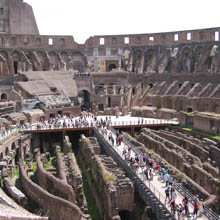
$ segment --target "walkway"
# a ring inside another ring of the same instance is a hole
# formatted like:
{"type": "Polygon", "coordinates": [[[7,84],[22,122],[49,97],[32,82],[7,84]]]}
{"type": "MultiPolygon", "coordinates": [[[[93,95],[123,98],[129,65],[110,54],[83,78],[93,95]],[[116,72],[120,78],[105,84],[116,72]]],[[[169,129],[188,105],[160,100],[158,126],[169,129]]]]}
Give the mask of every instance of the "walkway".
{"type": "MultiPolygon", "coordinates": [[[[158,199],[160,201],[165,205],[168,210],[170,210],[170,208],[169,204],[165,202],[165,191],[166,187],[165,186],[165,182],[161,181],[161,177],[158,173],[154,173],[153,178],[154,179],[150,181],[146,179],[146,178],[143,174],[143,169],[139,167],[138,169],[137,167],[136,173],[140,178],[146,185],[155,195],[158,199]]],[[[127,143],[126,145],[123,141],[120,146],[114,144],[113,148],[121,157],[121,158],[125,159],[125,157],[122,153],[124,148],[127,148],[127,143]]],[[[116,135],[110,130],[107,130],[107,135],[102,129],[102,131],[99,129],[100,134],[104,137],[107,142],[112,146],[112,143],[108,140],[108,136],[110,132],[115,140],[116,139],[116,135]]],[[[176,204],[182,204],[183,196],[179,193],[176,190],[177,195],[176,204]]],[[[204,220],[208,220],[209,219],[205,216],[201,217],[198,217],[194,219],[204,220]]],[[[135,158],[135,153],[133,149],[132,148],[130,154],[132,158],[135,158]]],[[[189,205],[189,210],[191,214],[193,211],[193,206],[190,202],[189,205]]],[[[176,214],[175,218],[178,219],[177,214],[176,214]]],[[[181,218],[183,219],[187,219],[186,216],[185,218],[181,218]]]]}
{"type": "Polygon", "coordinates": [[[82,129],[87,129],[95,127],[102,121],[109,124],[111,126],[115,128],[147,127],[156,127],[161,126],[176,125],[180,123],[176,120],[172,120],[158,119],[151,118],[135,117],[128,116],[118,116],[120,117],[112,116],[96,116],[96,118],[91,116],[89,117],[79,118],[81,117],[75,117],[71,119],[67,117],[52,120],[52,122],[48,120],[46,121],[35,123],[31,125],[27,124],[22,129],[21,127],[21,131],[45,131],[60,130],[64,129],[67,130],[72,130],[81,128],[82,129]]]}

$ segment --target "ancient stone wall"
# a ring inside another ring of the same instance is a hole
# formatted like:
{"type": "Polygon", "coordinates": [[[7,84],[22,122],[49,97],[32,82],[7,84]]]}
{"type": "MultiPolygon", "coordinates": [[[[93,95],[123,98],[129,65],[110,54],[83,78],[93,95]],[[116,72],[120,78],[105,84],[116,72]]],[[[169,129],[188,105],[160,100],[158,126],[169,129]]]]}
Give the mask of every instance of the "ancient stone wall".
{"type": "Polygon", "coordinates": [[[215,32],[219,32],[219,28],[210,28],[208,29],[192,30],[178,31],[174,32],[158,33],[141,34],[123,35],[111,35],[97,36],[91,37],[86,41],[85,46],[86,48],[95,47],[99,47],[101,42],[100,43],[100,38],[104,38],[104,46],[109,47],[118,47],[122,46],[126,47],[133,46],[139,46],[166,45],[176,45],[182,43],[203,42],[211,41],[215,41],[215,32]],[[191,32],[191,39],[187,38],[187,34],[191,32]],[[129,37],[129,43],[126,43],[125,38],[129,37]],[[174,38],[177,33],[178,37],[178,41],[174,38]]]}
{"type": "Polygon", "coordinates": [[[45,170],[44,171],[43,165],[40,158],[40,155],[37,155],[36,160],[37,158],[37,172],[38,184],[44,189],[50,193],[54,195],[69,201],[75,204],[76,202],[75,194],[71,186],[69,185],[64,181],[57,178],[50,173],[45,170]]]}
{"type": "Polygon", "coordinates": [[[48,216],[53,220],[82,220],[89,219],[89,217],[87,216],[83,216],[83,214],[79,208],[79,207],[72,203],[68,201],[61,198],[55,196],[49,193],[39,186],[30,180],[27,176],[26,171],[20,160],[20,176],[23,188],[24,188],[27,195],[32,199],[38,203],[38,205],[42,207],[45,211],[46,212],[48,212],[48,216]]]}
{"type": "MultiPolygon", "coordinates": [[[[0,3],[1,12],[0,10],[0,32],[14,34],[30,34],[39,35],[38,27],[37,26],[32,8],[31,6],[24,2],[20,0],[12,0],[8,1],[4,0],[0,3]]],[[[2,42],[1,40],[1,44],[2,46],[2,42]]]]}
{"type": "Polygon", "coordinates": [[[80,143],[80,154],[81,162],[85,170],[90,169],[87,175],[88,180],[93,192],[96,202],[98,208],[100,212],[104,219],[113,219],[113,217],[118,215],[118,213],[122,210],[132,211],[133,205],[134,193],[134,189],[132,183],[124,176],[123,172],[118,169],[114,161],[109,157],[102,155],[98,155],[99,151],[99,145],[97,145],[95,138],[90,138],[88,139],[82,136],[80,143]],[[100,187],[96,188],[97,183],[100,187]]]}
{"type": "Polygon", "coordinates": [[[66,147],[66,145],[69,145],[68,149],[67,154],[62,155],[60,149],[60,147],[56,146],[57,163],[57,167],[58,177],[62,180],[69,184],[73,188],[78,206],[85,212],[87,212],[87,201],[86,201],[83,189],[82,180],[82,175],[75,157],[74,153],[72,153],[72,149],[71,146],[72,146],[69,141],[69,137],[68,140],[65,136],[64,150],[66,147]]]}
{"type": "Polygon", "coordinates": [[[20,0],[10,0],[9,2],[8,0],[9,8],[9,26],[10,34],[30,34],[39,35],[39,33],[36,21],[35,20],[34,14],[31,6],[24,2],[20,0]]]}
{"type": "MultiPolygon", "coordinates": [[[[161,137],[157,133],[153,132],[148,129],[144,129],[144,131],[138,136],[138,140],[142,143],[144,143],[147,148],[151,149],[158,154],[169,163],[184,173],[192,179],[198,184],[211,194],[217,194],[216,188],[219,184],[218,180],[205,170],[200,167],[202,167],[202,163],[199,157],[192,154],[186,149],[179,146],[174,143],[167,140],[161,137]]],[[[205,155],[208,153],[204,151],[205,155]]]]}

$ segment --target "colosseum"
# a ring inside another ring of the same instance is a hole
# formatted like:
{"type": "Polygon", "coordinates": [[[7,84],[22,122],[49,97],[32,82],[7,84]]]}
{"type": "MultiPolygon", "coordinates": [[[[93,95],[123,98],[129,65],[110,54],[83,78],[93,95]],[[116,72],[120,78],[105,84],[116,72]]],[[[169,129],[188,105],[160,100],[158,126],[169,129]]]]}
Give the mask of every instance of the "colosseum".
{"type": "Polygon", "coordinates": [[[220,27],[204,29],[161,33],[93,36],[88,38],[84,44],[77,44],[72,36],[40,35],[33,11],[31,6],[21,0],[1,0],[0,5],[0,171],[0,220],[7,220],[132,220],[171,220],[180,219],[220,220],[220,74],[220,27]]]}

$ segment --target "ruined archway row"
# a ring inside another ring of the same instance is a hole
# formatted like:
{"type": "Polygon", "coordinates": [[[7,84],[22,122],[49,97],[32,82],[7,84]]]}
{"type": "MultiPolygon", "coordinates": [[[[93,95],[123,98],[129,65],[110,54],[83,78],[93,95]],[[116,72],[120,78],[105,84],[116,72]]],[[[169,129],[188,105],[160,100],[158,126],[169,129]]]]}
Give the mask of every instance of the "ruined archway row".
{"type": "Polygon", "coordinates": [[[81,51],[71,50],[65,51],[67,50],[62,50],[58,51],[54,50],[21,50],[0,50],[0,74],[16,74],[20,71],[42,71],[63,70],[67,70],[71,69],[76,70],[83,72],[87,69],[87,59],[85,55],[81,51]]]}
{"type": "Polygon", "coordinates": [[[220,54],[219,52],[220,46],[218,42],[213,43],[199,44],[187,44],[170,47],[156,46],[149,47],[145,48],[131,48],[130,54],[127,70],[132,72],[143,73],[167,73],[174,72],[180,73],[211,72],[220,72],[220,54]]]}

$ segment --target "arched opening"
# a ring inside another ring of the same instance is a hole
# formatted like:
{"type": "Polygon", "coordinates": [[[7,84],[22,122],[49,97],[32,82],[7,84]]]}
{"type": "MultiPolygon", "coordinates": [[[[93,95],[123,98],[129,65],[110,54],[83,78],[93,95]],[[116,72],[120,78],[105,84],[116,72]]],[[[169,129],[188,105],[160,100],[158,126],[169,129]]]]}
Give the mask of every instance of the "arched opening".
{"type": "Polygon", "coordinates": [[[50,51],[52,52],[49,52],[49,54],[51,61],[53,64],[52,66],[53,70],[58,70],[58,56],[54,51],[50,51]]]}
{"type": "Polygon", "coordinates": [[[73,64],[73,70],[77,70],[81,73],[85,72],[84,71],[84,66],[82,62],[80,61],[74,61],[73,64]]]}
{"type": "Polygon", "coordinates": [[[130,220],[130,212],[126,210],[121,210],[119,213],[120,219],[123,220],[130,220]]]}
{"type": "Polygon", "coordinates": [[[19,151],[20,150],[16,149],[15,160],[15,164],[18,164],[19,160],[19,151]]]}
{"type": "Polygon", "coordinates": [[[194,71],[194,64],[193,57],[193,53],[190,47],[184,47],[182,50],[182,55],[181,59],[182,58],[180,62],[181,62],[182,66],[181,69],[182,67],[182,72],[190,72],[194,71]]]}
{"type": "Polygon", "coordinates": [[[14,73],[17,74],[18,72],[18,62],[16,61],[13,62],[14,66],[14,73]]]}
{"type": "Polygon", "coordinates": [[[7,94],[3,93],[2,95],[1,93],[1,100],[7,100],[7,94]]]}
{"type": "Polygon", "coordinates": [[[136,93],[136,91],[134,87],[132,89],[132,95],[134,96],[136,93]]]}
{"type": "Polygon", "coordinates": [[[1,151],[0,157],[0,161],[4,160],[3,159],[3,153],[1,151]]]}
{"type": "Polygon", "coordinates": [[[14,142],[13,142],[11,146],[11,150],[15,150],[16,146],[14,142]]]}
{"type": "Polygon", "coordinates": [[[8,146],[5,151],[5,156],[7,156],[9,152],[8,146]]]}
{"type": "Polygon", "coordinates": [[[121,88],[118,88],[118,90],[117,94],[120,95],[121,91],[121,88]]]}
{"type": "Polygon", "coordinates": [[[90,93],[86,90],[81,90],[83,91],[79,91],[78,96],[79,96],[79,100],[82,110],[86,110],[86,111],[90,110],[91,105],[90,100],[90,93]]]}
{"type": "Polygon", "coordinates": [[[115,64],[114,64],[109,64],[108,71],[110,72],[118,68],[117,67],[115,64]]]}
{"type": "Polygon", "coordinates": [[[111,107],[111,97],[108,97],[107,107],[111,107]]]}
{"type": "Polygon", "coordinates": [[[98,104],[98,110],[100,111],[104,111],[104,104],[98,104]]]}
{"type": "Polygon", "coordinates": [[[18,65],[20,60],[20,56],[19,52],[15,51],[14,51],[12,55],[13,63],[14,70],[14,74],[17,74],[18,72],[18,65]]]}

